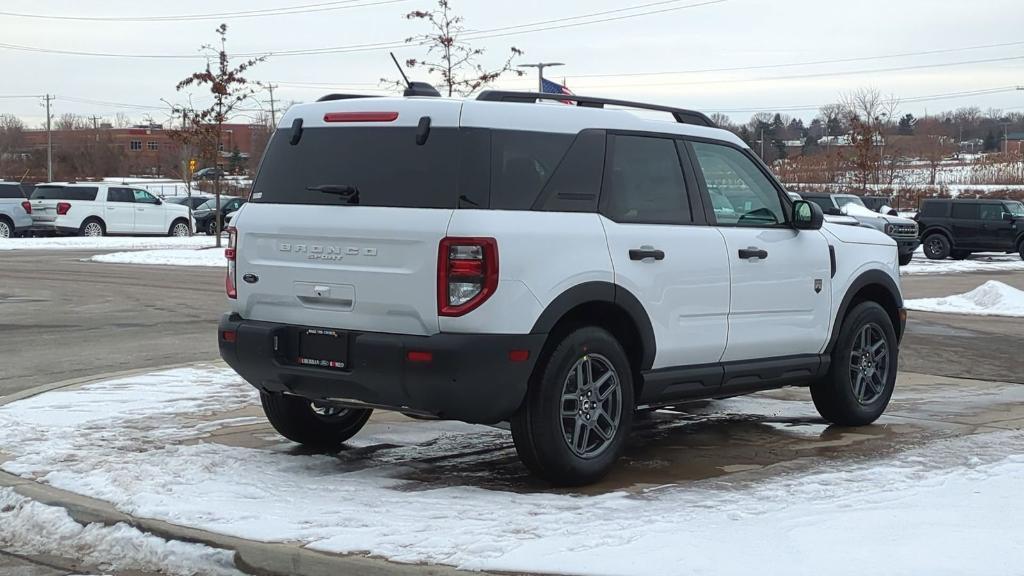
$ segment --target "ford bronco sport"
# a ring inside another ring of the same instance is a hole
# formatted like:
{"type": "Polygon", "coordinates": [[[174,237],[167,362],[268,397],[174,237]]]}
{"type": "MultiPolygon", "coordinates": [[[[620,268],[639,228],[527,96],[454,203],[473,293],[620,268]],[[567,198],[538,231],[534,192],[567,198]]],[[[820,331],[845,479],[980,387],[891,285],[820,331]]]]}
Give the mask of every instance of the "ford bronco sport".
{"type": "Polygon", "coordinates": [[[530,471],[558,485],[595,482],[616,463],[637,412],[794,385],[809,387],[814,404],[827,421],[841,425],[867,425],[882,415],[893,391],[905,318],[894,240],[870,228],[824,224],[820,206],[792,199],[742,141],[694,111],[573,95],[573,106],[541,102],[566,96],[488,91],[473,99],[332,96],[290,109],[270,143],[250,196],[230,229],[226,288],[231,308],[218,325],[221,356],[260,392],[267,419],[284,437],[318,449],[336,450],[366,423],[372,409],[396,410],[413,416],[489,424],[509,421],[516,450],[530,471]],[[628,107],[665,112],[667,121],[634,114],[628,107]]]}

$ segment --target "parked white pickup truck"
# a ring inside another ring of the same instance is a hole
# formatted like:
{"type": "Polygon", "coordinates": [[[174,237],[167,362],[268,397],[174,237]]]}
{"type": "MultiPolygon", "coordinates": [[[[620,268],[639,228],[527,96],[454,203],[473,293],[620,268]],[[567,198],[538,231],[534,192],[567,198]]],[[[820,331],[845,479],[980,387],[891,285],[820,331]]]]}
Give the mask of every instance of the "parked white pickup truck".
{"type": "Polygon", "coordinates": [[[42,184],[37,186],[30,197],[34,230],[88,236],[100,236],[112,234],[188,236],[191,228],[188,206],[164,202],[147,191],[129,186],[99,182],[42,184]]]}

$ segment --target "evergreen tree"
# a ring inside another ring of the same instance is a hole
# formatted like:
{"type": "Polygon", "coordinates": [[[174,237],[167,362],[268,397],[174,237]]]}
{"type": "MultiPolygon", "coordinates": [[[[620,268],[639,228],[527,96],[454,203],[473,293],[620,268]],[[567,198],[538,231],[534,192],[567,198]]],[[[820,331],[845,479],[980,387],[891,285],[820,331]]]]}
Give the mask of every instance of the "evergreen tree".
{"type": "Polygon", "coordinates": [[[899,120],[898,127],[898,133],[901,135],[913,135],[917,120],[912,114],[908,113],[899,120]]]}
{"type": "Polygon", "coordinates": [[[995,134],[992,130],[989,130],[984,140],[984,144],[983,151],[988,152],[998,151],[1000,146],[999,141],[995,134]]]}

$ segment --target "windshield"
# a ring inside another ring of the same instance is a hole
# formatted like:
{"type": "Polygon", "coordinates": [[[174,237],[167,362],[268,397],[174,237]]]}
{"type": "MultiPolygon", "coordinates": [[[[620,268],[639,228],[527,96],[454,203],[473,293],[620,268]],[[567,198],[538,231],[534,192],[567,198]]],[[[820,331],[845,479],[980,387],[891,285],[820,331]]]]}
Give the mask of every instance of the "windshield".
{"type": "Polygon", "coordinates": [[[199,206],[196,210],[214,210],[216,205],[215,199],[210,199],[212,200],[208,200],[199,206]]]}
{"type": "Polygon", "coordinates": [[[1015,217],[1024,217],[1024,203],[1018,202],[1009,202],[1005,204],[1006,209],[1015,217]]]}
{"type": "Polygon", "coordinates": [[[841,196],[835,196],[834,198],[836,202],[840,209],[846,208],[847,205],[854,204],[859,206],[864,207],[865,205],[861,199],[856,196],[850,196],[845,195],[841,196]]]}

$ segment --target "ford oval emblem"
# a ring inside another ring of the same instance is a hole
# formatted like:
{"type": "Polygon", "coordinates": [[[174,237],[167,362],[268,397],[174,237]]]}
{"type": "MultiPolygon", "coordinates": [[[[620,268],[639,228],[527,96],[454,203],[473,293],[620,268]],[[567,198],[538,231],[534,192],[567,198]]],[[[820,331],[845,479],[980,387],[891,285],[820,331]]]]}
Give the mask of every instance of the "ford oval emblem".
{"type": "Polygon", "coordinates": [[[243,279],[246,283],[253,284],[259,281],[259,278],[256,274],[248,273],[243,276],[243,279]]]}

